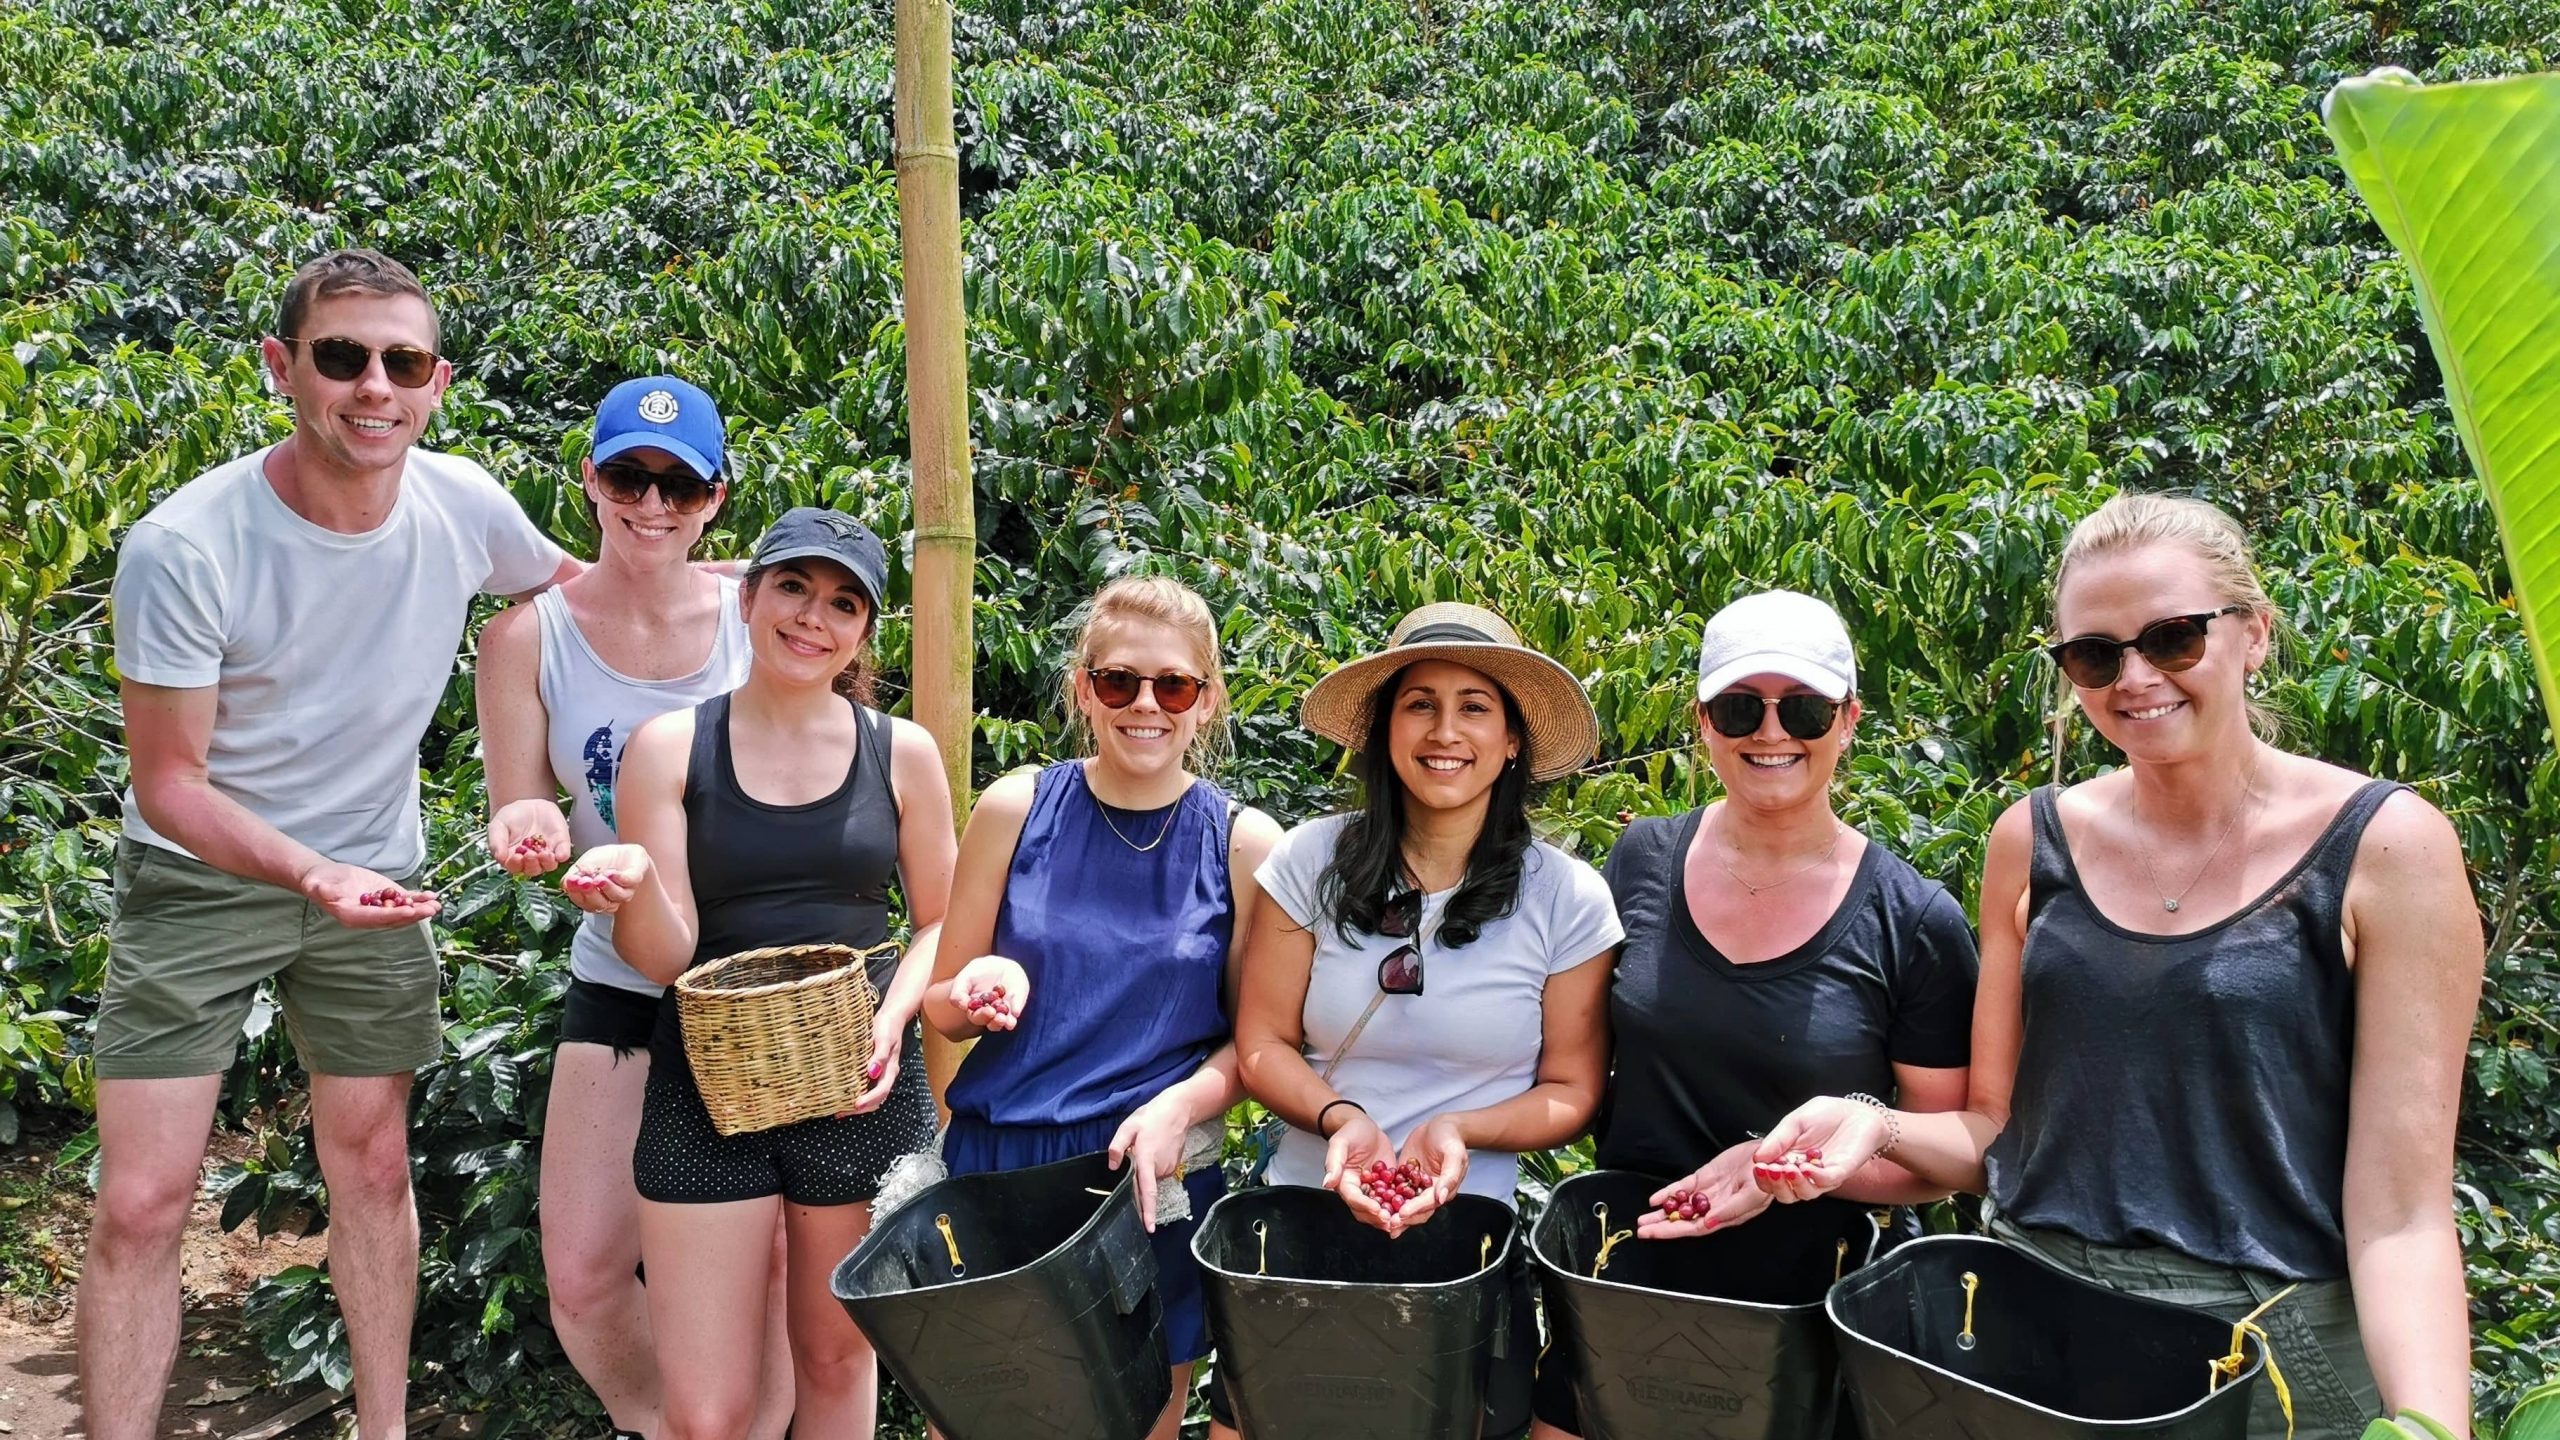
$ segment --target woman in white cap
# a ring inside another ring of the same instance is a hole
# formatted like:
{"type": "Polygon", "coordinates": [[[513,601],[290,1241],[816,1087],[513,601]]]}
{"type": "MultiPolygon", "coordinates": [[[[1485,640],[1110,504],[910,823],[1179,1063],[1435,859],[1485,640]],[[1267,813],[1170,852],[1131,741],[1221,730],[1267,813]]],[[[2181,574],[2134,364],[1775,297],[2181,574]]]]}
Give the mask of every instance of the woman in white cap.
{"type": "Polygon", "coordinates": [[[882,542],[849,515],[803,507],[784,514],[757,544],[740,587],[752,665],[736,691],[647,721],[629,743],[616,788],[619,842],[585,852],[563,882],[583,909],[614,914],[616,951],[645,977],[668,986],[692,966],[755,948],[824,943],[871,949],[887,938],[890,889],[898,890],[914,932],[902,962],[874,966],[878,999],[866,1089],[840,1114],[725,1137],[713,1127],[688,1058],[673,994],[659,1005],[633,1169],[662,1397],[661,1438],[738,1437],[754,1415],[767,1336],[764,1310],[777,1216],[787,1232],[787,1341],[795,1372],[793,1432],[803,1440],[869,1440],[876,1418],[876,1357],[829,1291],[830,1271],[868,1232],[871,1201],[896,1162],[930,1147],[935,1119],[916,1023],[951,882],[956,847],[942,762],[927,732],[870,706],[868,655],[888,576],[882,542]]]}
{"type": "Polygon", "coordinates": [[[2468,1315],[2452,1197],[2455,1126],[2483,971],[2483,929],[2452,824],[2416,792],[2280,749],[2249,690],[2273,650],[2277,618],[2236,520],[2184,496],[2118,495],[2074,528],[2056,570],[2053,656],[2073,700],[2126,764],[2078,786],[2040,788],[1994,823],[1981,896],[1983,979],[1972,1095],[1954,1114],[1915,1115],[1858,1097],[1813,1100],[1771,1131],[1768,1147],[1821,1148],[1821,1161],[1772,1185],[1784,1200],[1820,1192],[1868,1156],[1887,1154],[1939,1183],[1989,1194],[1995,1234],[2096,1282],[2238,1319],[2257,1311],[2290,1390],[2259,1384],[2249,1417],[2252,1437],[2354,1438],[2375,1415],[2417,1410],[2461,1434],[2470,1408],[2468,1315]]]}
{"type": "MultiPolygon", "coordinates": [[[[1855,1091],[1894,1096],[1911,1110],[1951,1109],[1965,1098],[1976,954],[1967,916],[1945,889],[1841,821],[1831,787],[1859,715],[1853,647],[1840,617],[1820,599],[1781,589],[1736,599],[1708,621],[1700,652],[1696,720],[1723,797],[1686,815],[1638,819],[1611,850],[1605,874],[1628,938],[1611,987],[1612,1075],[1595,1147],[1600,1166],[1676,1178],[1654,1195],[1655,1205],[1692,1191],[1679,1219],[1658,1208],[1638,1219],[1639,1239],[1672,1239],[1749,1224],[1755,1243],[1735,1260],[1766,1267],[1753,1288],[1817,1298],[1834,1274],[1841,1239],[1864,1253],[1875,1232],[1868,1210],[1945,1195],[1884,1160],[1866,1167],[1826,1204],[1776,1212],[1752,1175],[1757,1138],[1809,1097],[1855,1091]]],[[[1538,1377],[1540,1433],[1580,1433],[1567,1354],[1552,1350],[1538,1377]]]]}
{"type": "MultiPolygon", "coordinates": [[[[1383,650],[1344,665],[1313,687],[1303,706],[1307,728],[1356,752],[1362,808],[1305,823],[1284,835],[1257,874],[1266,897],[1249,933],[1236,1042],[1246,1091],[1291,1127],[1270,1164],[1275,1182],[1336,1188],[1358,1219],[1392,1234],[1428,1222],[1435,1208],[1461,1192],[1512,1202],[1518,1153],[1566,1143],[1584,1131],[1598,1102],[1606,1063],[1605,1009],[1611,959],[1622,933],[1604,884],[1588,864],[1532,836],[1526,809],[1530,786],[1578,770],[1596,749],[1597,719],[1579,683],[1558,663],[1524,646],[1501,618],[1472,605],[1439,603],[1408,613],[1383,650]],[[1377,1162],[1417,1164],[1428,1181],[1394,1214],[1361,1189],[1360,1172],[1377,1162]]],[[[1488,1390],[1487,1436],[1516,1435],[1528,1425],[1527,1364],[1536,1349],[1525,1292],[1513,1308],[1514,1336],[1488,1390]]]]}
{"type": "MultiPolygon", "coordinates": [[[[745,678],[749,654],[736,581],[687,563],[726,498],[724,426],[711,396],[675,376],[652,376],[621,382],[601,402],[580,479],[598,535],[597,562],[575,578],[493,618],[479,636],[475,682],[490,809],[486,843],[498,864],[517,877],[536,878],[613,839],[615,774],[627,740],[646,720],[732,690],[745,678]]],[[[603,1405],[618,1435],[656,1434],[660,1396],[644,1291],[635,1271],[640,1253],[631,1157],[649,1064],[647,1049],[662,989],[614,953],[610,915],[590,914],[574,934],[540,1157],[540,1229],[552,1324],[568,1357],[603,1405]]],[[[780,1436],[793,1409],[787,1349],[768,1346],[756,1437],[780,1436]]],[[[780,1287],[773,1288],[770,1315],[780,1317],[780,1287]]]]}

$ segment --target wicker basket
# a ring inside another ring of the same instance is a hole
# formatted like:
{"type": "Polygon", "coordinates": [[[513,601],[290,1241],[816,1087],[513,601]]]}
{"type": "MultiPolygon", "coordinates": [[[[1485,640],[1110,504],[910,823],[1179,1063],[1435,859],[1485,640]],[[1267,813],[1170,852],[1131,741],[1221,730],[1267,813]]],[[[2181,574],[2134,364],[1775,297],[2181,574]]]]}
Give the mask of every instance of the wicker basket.
{"type": "Polygon", "coordinates": [[[712,1123],[720,1135],[736,1135],[843,1112],[871,1086],[864,1073],[870,1058],[875,999],[865,962],[898,949],[893,943],[862,952],[843,945],[803,945],[746,951],[697,966],[677,979],[676,990],[685,1052],[712,1123]]]}

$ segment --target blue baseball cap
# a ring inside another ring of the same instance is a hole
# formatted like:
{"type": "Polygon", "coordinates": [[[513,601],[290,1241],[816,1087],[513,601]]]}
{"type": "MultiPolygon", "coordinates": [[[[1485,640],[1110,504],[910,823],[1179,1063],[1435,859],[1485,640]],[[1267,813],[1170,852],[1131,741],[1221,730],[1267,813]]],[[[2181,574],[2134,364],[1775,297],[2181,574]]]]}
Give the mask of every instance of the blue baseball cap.
{"type": "Polygon", "coordinates": [[[629,450],[652,447],[674,456],[707,482],[720,479],[725,468],[724,426],[715,403],[705,391],[682,379],[664,375],[629,379],[612,388],[598,407],[590,458],[599,465],[629,450]]]}

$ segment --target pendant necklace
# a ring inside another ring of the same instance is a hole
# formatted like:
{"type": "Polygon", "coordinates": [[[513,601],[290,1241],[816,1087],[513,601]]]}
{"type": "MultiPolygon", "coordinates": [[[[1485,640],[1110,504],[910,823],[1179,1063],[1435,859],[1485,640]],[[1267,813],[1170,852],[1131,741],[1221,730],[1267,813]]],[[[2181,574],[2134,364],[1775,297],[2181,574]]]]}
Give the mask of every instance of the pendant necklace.
{"type": "Polygon", "coordinates": [[[1112,807],[1096,798],[1097,809],[1113,834],[1134,851],[1141,853],[1152,851],[1164,842],[1180,809],[1180,799],[1167,807],[1164,820],[1156,837],[1143,845],[1129,838],[1112,819],[1110,812],[1112,807]]]}
{"type": "Polygon", "coordinates": [[[1755,885],[1743,877],[1720,853],[1716,859],[1721,868],[1752,897],[1764,892],[1778,888],[1832,861],[1845,828],[1836,818],[1830,843],[1819,856],[1774,880],[1755,885]]]}
{"type": "MultiPolygon", "coordinates": [[[[2258,764],[2253,756],[2250,772],[2244,780],[2243,799],[2200,867],[2174,897],[2168,894],[2160,887],[2147,846],[2136,850],[2147,877],[2165,912],[2175,913],[2180,910],[2183,899],[2212,867],[2219,854],[2255,801],[2254,780],[2258,764]]],[[[2138,791],[2131,808],[2139,826],[2138,791]]]]}

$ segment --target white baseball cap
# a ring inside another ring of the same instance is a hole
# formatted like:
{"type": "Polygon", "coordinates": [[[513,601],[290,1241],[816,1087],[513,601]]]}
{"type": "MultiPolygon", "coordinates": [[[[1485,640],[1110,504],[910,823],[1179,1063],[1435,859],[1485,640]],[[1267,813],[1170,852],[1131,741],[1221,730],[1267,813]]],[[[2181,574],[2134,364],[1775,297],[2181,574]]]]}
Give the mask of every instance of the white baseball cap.
{"type": "Polygon", "coordinates": [[[1772,590],[1738,598],[1715,614],[1705,627],[1700,654],[1697,700],[1706,701],[1752,675],[1775,674],[1792,679],[1835,701],[1846,698],[1855,688],[1856,668],[1850,637],[1838,613],[1823,600],[1791,590],[1772,590]]]}

